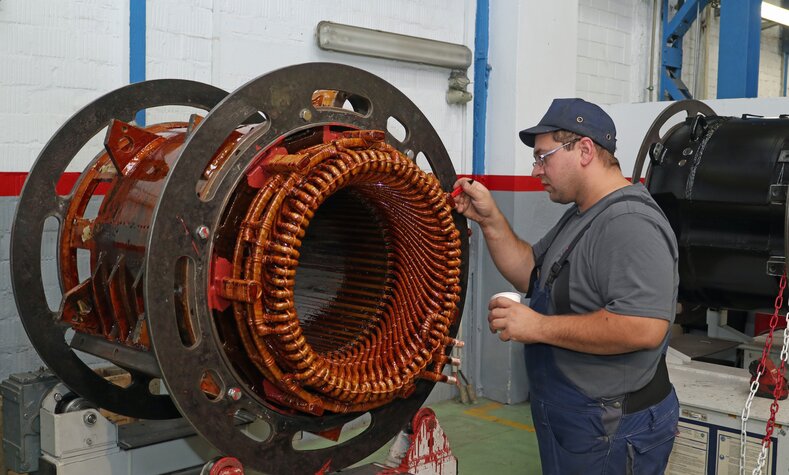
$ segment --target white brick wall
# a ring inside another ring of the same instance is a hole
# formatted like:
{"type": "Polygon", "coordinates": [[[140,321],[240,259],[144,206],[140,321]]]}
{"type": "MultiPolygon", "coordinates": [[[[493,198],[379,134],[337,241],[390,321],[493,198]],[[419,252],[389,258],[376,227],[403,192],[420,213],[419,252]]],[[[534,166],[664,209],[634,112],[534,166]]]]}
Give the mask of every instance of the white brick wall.
{"type": "MultiPolygon", "coordinates": [[[[189,78],[232,90],[266,72],[292,64],[311,61],[341,62],[361,67],[386,79],[407,94],[431,120],[449,149],[457,168],[469,161],[470,140],[458,139],[470,122],[469,107],[446,105],[444,97],[449,72],[444,69],[322,51],[316,47],[315,28],[319,20],[328,20],[473,46],[474,1],[432,0],[365,1],[349,0],[328,4],[319,0],[292,2],[179,0],[147,3],[147,78],[189,78]]],[[[50,136],[72,114],[97,97],[128,83],[128,1],[92,0],[49,2],[42,0],[2,0],[0,4],[0,103],[0,171],[26,171],[50,136]]],[[[148,122],[170,119],[166,113],[149,112],[148,122]]],[[[87,157],[69,168],[74,171],[81,170],[87,157]]]]}
{"type": "Polygon", "coordinates": [[[10,239],[10,232],[17,198],[0,198],[0,381],[4,380],[10,373],[30,370],[42,365],[40,358],[30,344],[21,321],[18,317],[11,286],[9,253],[10,239]]]}
{"type": "Polygon", "coordinates": [[[262,73],[296,63],[319,61],[348,63],[367,70],[382,77],[406,94],[425,114],[437,130],[447,148],[456,168],[462,171],[470,172],[470,140],[462,137],[472,106],[447,106],[444,95],[447,86],[448,70],[324,51],[316,47],[315,28],[319,21],[326,20],[467,45],[473,50],[473,22],[468,30],[467,19],[475,17],[474,1],[433,0],[429,1],[403,0],[395,2],[355,0],[347,0],[328,4],[319,0],[308,0],[296,2],[241,2],[225,0],[215,2],[213,22],[215,33],[221,40],[216,44],[212,77],[213,83],[230,91],[262,73]]]}
{"type": "Polygon", "coordinates": [[[149,79],[174,77],[212,83],[213,29],[212,1],[200,1],[180,0],[164,2],[148,2],[146,12],[147,32],[146,36],[147,46],[147,75],[149,79]]]}
{"type": "Polygon", "coordinates": [[[772,27],[762,31],[760,54],[759,97],[780,97],[784,95],[783,86],[783,54],[780,49],[780,27],[772,27]]]}
{"type": "Polygon", "coordinates": [[[119,87],[128,81],[121,74],[128,55],[123,49],[125,33],[122,24],[128,25],[128,7],[124,8],[123,3],[106,0],[55,2],[44,0],[0,0],[0,112],[0,171],[26,171],[50,136],[75,111],[104,92],[119,87]]]}
{"type": "Polygon", "coordinates": [[[649,26],[648,18],[641,15],[638,6],[641,0],[579,0],[578,50],[577,65],[577,95],[591,101],[605,104],[643,100],[643,97],[633,95],[632,88],[633,79],[638,77],[643,48],[641,39],[636,30],[644,25],[649,26]]]}

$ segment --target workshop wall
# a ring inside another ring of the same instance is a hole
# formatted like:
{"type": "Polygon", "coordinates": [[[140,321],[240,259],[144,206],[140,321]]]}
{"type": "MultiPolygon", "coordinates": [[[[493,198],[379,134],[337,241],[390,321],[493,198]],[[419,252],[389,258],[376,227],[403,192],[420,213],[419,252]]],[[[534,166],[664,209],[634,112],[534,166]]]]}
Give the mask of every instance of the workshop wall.
{"type": "Polygon", "coordinates": [[[346,63],[362,68],[387,80],[407,95],[425,114],[437,130],[447,148],[456,168],[461,168],[466,152],[467,107],[447,104],[445,98],[449,73],[446,69],[324,51],[316,46],[315,29],[318,21],[325,20],[466,45],[473,49],[475,9],[473,1],[436,0],[425,2],[416,0],[380,1],[371,2],[357,1],[334,2],[329,5],[318,0],[294,2],[224,1],[182,1],[172,2],[149,2],[148,21],[148,79],[182,77],[209,83],[230,91],[265,72],[298,63],[321,61],[346,63]]]}
{"type": "Polygon", "coordinates": [[[105,0],[51,2],[44,0],[0,2],[0,57],[3,65],[0,72],[0,171],[26,172],[41,149],[49,138],[71,114],[101,94],[128,83],[128,3],[105,0]]]}
{"type": "Polygon", "coordinates": [[[648,64],[649,39],[652,13],[651,2],[624,0],[579,0],[577,74],[577,94],[593,102],[605,103],[640,102],[648,99],[646,87],[648,64]]]}

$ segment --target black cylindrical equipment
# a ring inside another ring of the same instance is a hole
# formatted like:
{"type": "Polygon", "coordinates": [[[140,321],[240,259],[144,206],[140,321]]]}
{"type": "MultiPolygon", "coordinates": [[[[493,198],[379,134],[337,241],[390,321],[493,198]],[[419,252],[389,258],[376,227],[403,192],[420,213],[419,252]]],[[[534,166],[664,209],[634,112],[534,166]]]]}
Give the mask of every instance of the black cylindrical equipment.
{"type": "MultiPolygon", "coordinates": [[[[729,117],[717,116],[700,103],[691,100],[698,108],[681,123],[671,128],[660,141],[648,136],[641,150],[648,152],[651,165],[645,185],[666,214],[677,236],[679,248],[680,301],[715,308],[754,310],[772,307],[778,288],[779,277],[783,270],[785,214],[789,168],[788,118],[766,118],[755,116],[729,117]]],[[[653,132],[663,125],[670,114],[665,114],[654,123],[653,132]]],[[[678,102],[674,112],[684,107],[678,102]]],[[[685,104],[685,108],[694,109],[694,105],[685,104]]]]}

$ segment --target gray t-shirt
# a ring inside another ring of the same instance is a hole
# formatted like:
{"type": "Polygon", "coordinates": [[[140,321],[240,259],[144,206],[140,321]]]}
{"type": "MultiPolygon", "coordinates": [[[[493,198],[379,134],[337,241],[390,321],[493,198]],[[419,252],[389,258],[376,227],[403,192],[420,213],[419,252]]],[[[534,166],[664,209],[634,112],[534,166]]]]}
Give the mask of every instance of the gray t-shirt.
{"type": "MultiPolygon", "coordinates": [[[[655,203],[644,186],[639,184],[620,189],[608,195],[582,214],[574,204],[567,212],[573,214],[558,236],[556,226],[532,247],[536,258],[545,253],[542,268],[540,287],[544,284],[549,269],[581,229],[592,219],[592,225],[578,242],[568,258],[570,307],[573,313],[584,314],[604,308],[612,313],[663,319],[673,322],[675,314],[678,281],[678,250],[675,236],[668,222],[657,210],[642,202],[629,200],[608,204],[620,197],[633,195],[655,203]]],[[[644,350],[615,355],[595,355],[554,347],[552,349],[559,369],[588,396],[594,398],[617,396],[640,389],[651,380],[654,375],[663,346],[653,350],[644,350]]]]}

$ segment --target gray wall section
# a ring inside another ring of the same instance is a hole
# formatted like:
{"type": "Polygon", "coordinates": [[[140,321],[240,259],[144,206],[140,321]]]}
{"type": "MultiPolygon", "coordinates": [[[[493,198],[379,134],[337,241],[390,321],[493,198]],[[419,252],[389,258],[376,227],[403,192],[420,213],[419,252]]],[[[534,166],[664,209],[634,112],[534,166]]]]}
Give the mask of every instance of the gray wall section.
{"type": "MultiPolygon", "coordinates": [[[[478,379],[481,383],[482,394],[486,397],[499,402],[510,404],[521,402],[528,398],[528,381],[526,376],[522,344],[501,341],[497,335],[490,333],[487,324],[487,308],[489,297],[498,292],[514,290],[513,286],[502,277],[494,265],[478,226],[473,225],[474,233],[473,247],[479,250],[477,259],[471,263],[477,269],[475,279],[475,299],[472,319],[478,339],[478,348],[473,349],[478,353],[478,379]]],[[[564,206],[551,202],[545,192],[493,192],[494,199],[511,224],[516,234],[527,242],[534,243],[544,235],[561,216],[564,206]]]]}
{"type": "MultiPolygon", "coordinates": [[[[19,315],[18,306],[25,302],[15,302],[11,281],[10,249],[11,231],[19,197],[0,197],[0,381],[6,379],[9,374],[30,371],[41,368],[44,364],[31,344],[19,315]]],[[[62,297],[59,280],[57,257],[58,224],[56,218],[49,218],[44,225],[41,250],[42,258],[41,266],[42,282],[49,307],[54,310],[59,307],[62,297]]],[[[90,274],[90,270],[87,254],[78,253],[78,267],[81,278],[90,274]]],[[[98,358],[77,351],[78,355],[86,364],[96,366],[106,362],[98,358]]],[[[85,215],[95,214],[101,201],[102,197],[94,197],[88,207],[85,215]]]]}
{"type": "MultiPolygon", "coordinates": [[[[32,347],[19,317],[12,290],[10,270],[10,247],[11,229],[18,199],[17,197],[0,197],[0,380],[6,379],[9,374],[36,369],[43,365],[36,352],[32,347]]],[[[43,256],[43,268],[57,269],[53,250],[43,256]]],[[[55,230],[45,230],[48,239],[54,239],[55,230]]],[[[59,288],[51,289],[47,288],[48,293],[53,290],[59,294],[59,288]]]]}

